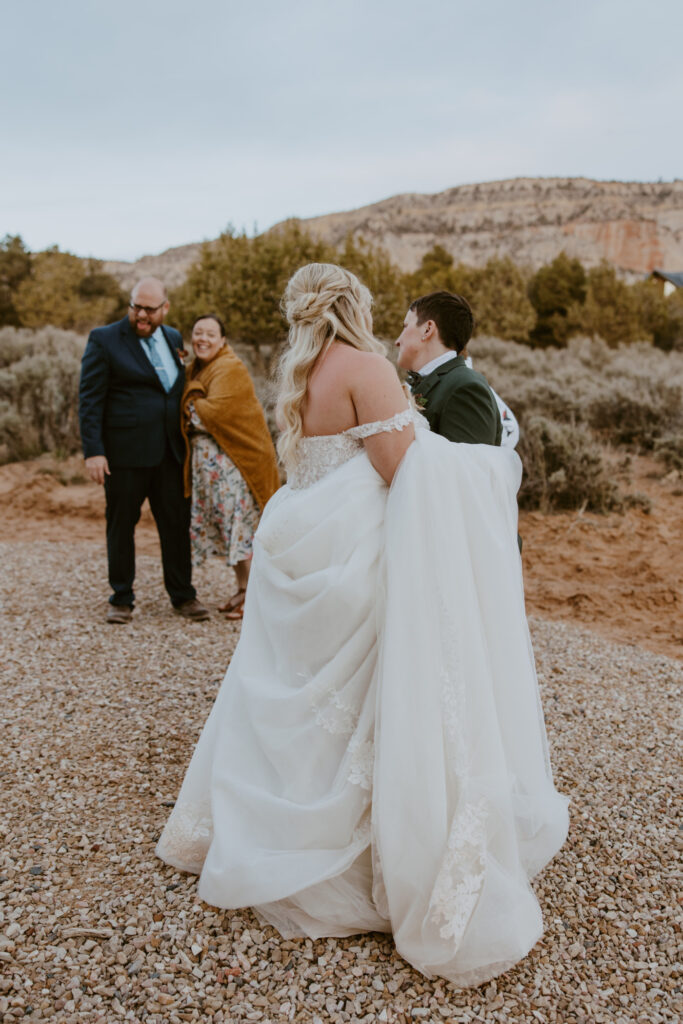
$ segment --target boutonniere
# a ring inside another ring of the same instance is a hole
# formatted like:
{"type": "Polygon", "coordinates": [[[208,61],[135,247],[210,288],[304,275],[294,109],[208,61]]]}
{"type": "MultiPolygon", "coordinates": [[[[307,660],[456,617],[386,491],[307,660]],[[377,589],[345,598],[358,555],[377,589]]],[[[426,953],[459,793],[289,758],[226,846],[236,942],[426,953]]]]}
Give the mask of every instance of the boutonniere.
{"type": "Polygon", "coordinates": [[[424,410],[427,404],[427,400],[425,396],[421,395],[413,395],[413,399],[417,408],[420,410],[424,410]]]}

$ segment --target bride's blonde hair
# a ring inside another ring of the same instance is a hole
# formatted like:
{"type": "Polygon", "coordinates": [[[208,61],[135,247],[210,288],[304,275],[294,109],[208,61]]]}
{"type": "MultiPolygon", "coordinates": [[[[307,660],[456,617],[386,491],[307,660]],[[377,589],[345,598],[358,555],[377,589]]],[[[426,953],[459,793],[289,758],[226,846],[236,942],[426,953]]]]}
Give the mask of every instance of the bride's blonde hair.
{"type": "Polygon", "coordinates": [[[372,336],[370,313],[372,298],[368,289],[350,272],[339,266],[331,264],[311,263],[299,269],[288,282],[282,300],[282,309],[290,326],[287,348],[280,362],[277,410],[277,418],[282,430],[278,445],[278,452],[286,470],[292,466],[298,441],[302,435],[302,408],[311,371],[318,357],[327,350],[334,340],[344,342],[362,351],[385,353],[384,346],[372,336]]]}

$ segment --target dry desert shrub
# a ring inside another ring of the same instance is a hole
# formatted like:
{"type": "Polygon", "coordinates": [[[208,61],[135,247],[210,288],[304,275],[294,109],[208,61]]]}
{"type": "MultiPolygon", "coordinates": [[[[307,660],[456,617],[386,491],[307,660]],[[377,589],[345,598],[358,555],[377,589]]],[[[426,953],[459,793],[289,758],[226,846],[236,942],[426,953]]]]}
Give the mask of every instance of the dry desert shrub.
{"type": "Polygon", "coordinates": [[[531,416],[541,416],[567,424],[582,424],[595,430],[603,442],[642,451],[652,451],[658,438],[683,432],[683,353],[663,351],[642,343],[612,349],[599,339],[573,338],[567,348],[534,350],[522,345],[487,338],[475,340],[469,347],[476,366],[511,407],[523,427],[531,416]]]}
{"type": "Polygon", "coordinates": [[[80,445],[77,409],[80,363],[85,340],[75,332],[49,327],[34,330],[6,327],[0,329],[0,463],[22,460],[47,452],[70,454],[77,451],[80,445]]]}
{"type": "Polygon", "coordinates": [[[665,352],[643,343],[612,349],[599,339],[573,338],[565,349],[533,349],[496,339],[476,339],[469,347],[477,369],[481,370],[519,418],[521,433],[519,449],[525,471],[519,502],[525,507],[545,509],[586,507],[595,511],[605,511],[633,503],[633,496],[619,496],[605,466],[601,443],[640,452],[653,450],[668,468],[679,468],[683,458],[683,352],[665,352]]]}
{"type": "Polygon", "coordinates": [[[650,451],[658,448],[660,439],[668,438],[670,447],[683,447],[683,350],[665,352],[642,343],[620,347],[605,367],[606,388],[604,394],[590,403],[586,410],[586,417],[591,426],[614,444],[641,451],[650,451]]]}
{"type": "Polygon", "coordinates": [[[585,426],[554,422],[542,416],[530,416],[520,439],[518,450],[525,469],[519,495],[519,507],[543,511],[564,510],[582,507],[590,511],[603,513],[621,508],[623,502],[617,486],[609,475],[599,446],[585,426]]]}
{"type": "Polygon", "coordinates": [[[655,458],[662,462],[667,469],[672,471],[677,470],[679,474],[683,474],[683,431],[676,434],[667,435],[656,440],[654,444],[654,452],[655,458]]]}
{"type": "Polygon", "coordinates": [[[681,404],[683,396],[680,386],[670,384],[663,380],[645,376],[640,378],[624,377],[612,379],[604,394],[596,395],[587,401],[584,408],[584,416],[589,425],[602,437],[614,444],[641,451],[651,451],[660,437],[670,430],[683,426],[681,419],[681,404]]]}
{"type": "MultiPolygon", "coordinates": [[[[680,469],[683,462],[683,352],[665,352],[643,343],[614,349],[597,339],[572,339],[566,348],[537,349],[492,338],[476,338],[470,345],[476,368],[482,371],[519,418],[521,429],[520,452],[526,469],[519,502],[526,508],[556,509],[585,507],[603,512],[630,501],[628,496],[620,497],[604,464],[604,444],[654,452],[667,469],[680,469]]],[[[0,463],[33,457],[42,453],[69,454],[79,451],[77,406],[80,360],[86,339],[73,332],[47,327],[34,330],[0,327],[0,463]]],[[[277,361],[277,345],[254,347],[237,344],[238,353],[246,362],[274,433],[274,388],[272,374],[277,361]]]]}

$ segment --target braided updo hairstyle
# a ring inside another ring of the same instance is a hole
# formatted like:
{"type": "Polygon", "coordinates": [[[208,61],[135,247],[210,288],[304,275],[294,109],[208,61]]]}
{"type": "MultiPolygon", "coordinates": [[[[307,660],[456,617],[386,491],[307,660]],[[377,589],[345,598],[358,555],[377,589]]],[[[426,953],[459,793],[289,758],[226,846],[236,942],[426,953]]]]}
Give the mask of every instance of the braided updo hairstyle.
{"type": "Polygon", "coordinates": [[[350,272],[334,264],[311,263],[299,269],[288,282],[282,301],[282,308],[289,325],[288,346],[280,363],[277,415],[282,431],[278,444],[278,452],[286,470],[292,467],[298,440],[302,435],[302,406],[306,393],[309,376],[318,357],[327,350],[334,340],[346,343],[362,351],[384,353],[384,347],[372,336],[370,313],[372,299],[369,290],[350,272]]]}

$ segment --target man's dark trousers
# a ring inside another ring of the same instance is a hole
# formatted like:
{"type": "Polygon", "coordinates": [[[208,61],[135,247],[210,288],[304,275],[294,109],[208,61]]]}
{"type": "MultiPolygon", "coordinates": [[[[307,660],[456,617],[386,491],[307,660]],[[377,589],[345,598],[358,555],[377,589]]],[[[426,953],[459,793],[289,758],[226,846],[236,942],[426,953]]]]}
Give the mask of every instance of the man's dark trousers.
{"type": "Polygon", "coordinates": [[[176,606],[195,597],[195,591],[191,584],[191,557],[189,531],[191,499],[184,497],[181,468],[168,445],[159,466],[112,468],[111,475],[105,478],[107,547],[109,570],[109,582],[113,591],[110,602],[115,605],[133,606],[134,602],[133,584],[135,573],[134,529],[140,517],[141,506],[147,497],[158,529],[161,547],[164,584],[173,605],[176,606]]]}

